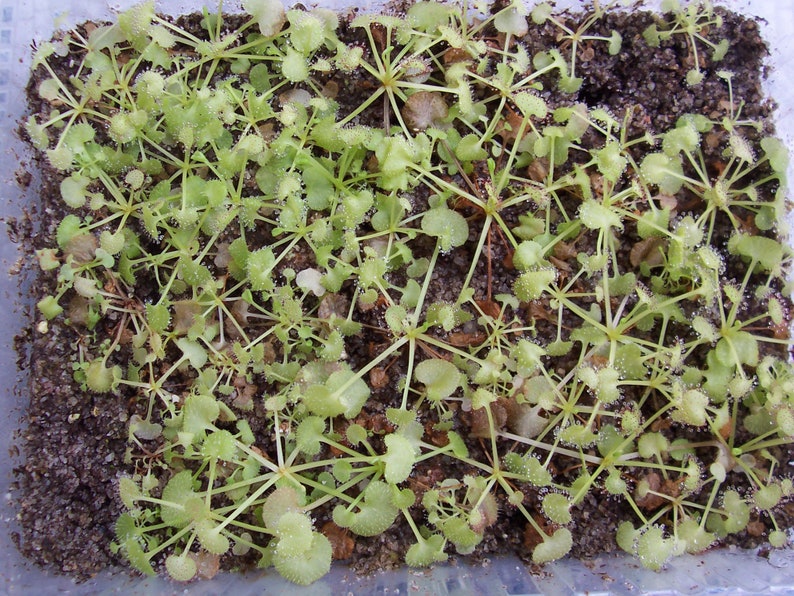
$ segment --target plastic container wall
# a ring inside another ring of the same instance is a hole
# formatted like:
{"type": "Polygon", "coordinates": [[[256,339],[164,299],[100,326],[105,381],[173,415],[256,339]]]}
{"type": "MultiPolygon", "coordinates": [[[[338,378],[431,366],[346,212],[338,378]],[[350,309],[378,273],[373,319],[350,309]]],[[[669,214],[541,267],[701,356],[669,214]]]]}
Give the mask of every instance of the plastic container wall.
{"type": "MultiPolygon", "coordinates": [[[[131,578],[123,573],[109,571],[78,586],[68,578],[49,574],[24,561],[11,540],[15,527],[11,489],[13,467],[21,463],[13,453],[16,432],[23,428],[26,395],[19,389],[13,338],[26,325],[24,305],[19,302],[19,277],[7,274],[0,277],[0,319],[3,328],[0,337],[0,410],[6,413],[0,420],[0,571],[0,594],[175,594],[208,595],[226,592],[241,595],[271,593],[340,594],[523,594],[699,594],[770,593],[794,592],[794,550],[772,551],[766,559],[753,552],[727,549],[674,559],[662,573],[649,572],[630,556],[608,555],[588,561],[564,560],[550,564],[534,575],[515,558],[495,559],[485,566],[445,565],[427,571],[405,570],[361,578],[341,565],[313,586],[302,589],[286,582],[274,572],[254,572],[244,575],[222,574],[210,581],[182,585],[160,578],[131,578]]],[[[29,153],[14,133],[25,109],[24,88],[28,78],[31,41],[48,39],[54,30],[87,20],[112,19],[113,13],[136,3],[131,0],[0,0],[0,193],[0,215],[13,233],[13,218],[21,218],[26,206],[35,199],[36,171],[23,165],[29,153]],[[16,180],[16,174],[25,171],[33,176],[29,190],[22,190],[16,180]]],[[[791,151],[794,147],[794,53],[794,0],[740,0],[717,3],[744,14],[758,17],[771,51],[767,94],[777,101],[776,123],[779,134],[791,151]]],[[[18,247],[3,233],[0,238],[0,260],[5,271],[18,267],[20,260],[32,257],[18,253],[18,247]]],[[[202,8],[201,0],[159,0],[157,9],[172,15],[202,8]]],[[[373,11],[383,3],[328,0],[320,4],[336,9],[353,4],[373,11]]],[[[558,8],[579,7],[583,2],[571,0],[557,2],[558,8]]],[[[224,11],[239,9],[239,2],[224,1],[224,11]]],[[[211,11],[217,9],[217,1],[205,2],[211,11]]],[[[794,179],[794,168],[790,167],[789,180],[794,179]]]]}

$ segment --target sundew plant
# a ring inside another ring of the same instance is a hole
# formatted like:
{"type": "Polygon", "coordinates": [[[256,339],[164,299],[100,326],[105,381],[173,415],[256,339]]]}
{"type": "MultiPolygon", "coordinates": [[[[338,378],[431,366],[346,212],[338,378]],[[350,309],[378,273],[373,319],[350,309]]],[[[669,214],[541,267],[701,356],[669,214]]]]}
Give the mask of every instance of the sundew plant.
{"type": "MultiPolygon", "coordinates": [[[[340,555],[331,539],[342,533],[362,540],[399,527],[412,539],[402,558],[419,568],[472,552],[502,520],[524,528],[526,555],[538,564],[561,558],[573,548],[572,513],[598,498],[623,507],[615,541],[652,570],[683,552],[701,552],[761,516],[770,523],[769,544],[783,547],[787,537],[775,516],[794,489],[779,469],[794,436],[794,372],[790,360],[788,273],[792,252],[781,238],[787,153],[780,141],[760,134],[761,124],[744,118],[728,71],[720,73],[732,101],[722,114],[683,114],[670,130],[629,134],[630,112],[618,114],[576,101],[581,47],[619,54],[620,33],[593,34],[607,9],[597,3],[580,29],[572,29],[546,5],[415,2],[401,15],[361,14],[348,22],[326,9],[284,9],[277,0],[244,0],[244,16],[205,11],[198,26],[158,16],[151,1],[124,12],[114,24],[85,24],[36,49],[40,109],[25,122],[30,141],[59,177],[62,212],[50,247],[36,253],[51,290],[38,301],[39,329],[68,324],[81,336],[69,365],[84,396],[130,402],[128,468],[117,483],[126,511],[118,520],[114,548],[142,573],[189,581],[203,568],[261,565],[301,585],[320,579],[340,555]],[[560,44],[531,54],[527,41],[540,26],[556,27],[560,44]],[[720,163],[705,155],[716,146],[720,163]]],[[[719,17],[708,3],[683,7],[671,2],[646,36],[649,52],[672,35],[688,35],[695,60],[687,84],[699,86],[704,69],[731,51],[727,41],[708,37],[719,17]]]]}

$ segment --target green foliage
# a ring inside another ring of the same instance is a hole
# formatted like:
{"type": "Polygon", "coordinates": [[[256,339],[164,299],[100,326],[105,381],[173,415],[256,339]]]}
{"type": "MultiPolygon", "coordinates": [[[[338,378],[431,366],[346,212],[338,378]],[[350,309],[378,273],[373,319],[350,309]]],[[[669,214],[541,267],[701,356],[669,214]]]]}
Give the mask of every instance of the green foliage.
{"type": "MultiPolygon", "coordinates": [[[[549,493],[543,497],[542,505],[543,510],[547,517],[552,521],[559,524],[566,524],[570,522],[572,518],[569,509],[570,504],[566,496],[558,493],[549,493]]],[[[562,540],[558,538],[557,540],[562,540]]]]}
{"type": "MultiPolygon", "coordinates": [[[[276,0],[244,1],[240,28],[208,9],[200,26],[189,30],[157,15],[151,1],[121,14],[117,25],[65,33],[58,45],[42,44],[34,60],[42,109],[24,123],[32,144],[59,174],[56,196],[66,213],[36,257],[48,287],[37,303],[40,333],[62,324],[74,329],[73,378],[97,409],[105,398],[130,401],[128,468],[118,485],[126,512],[118,519],[115,546],[143,574],[163,565],[173,579],[186,582],[198,575],[201,557],[251,555],[295,584],[309,584],[328,573],[333,552],[324,524],[329,520],[358,536],[377,537],[395,525],[414,534],[405,562],[420,568],[478,548],[504,511],[538,541],[531,558],[538,564],[564,557],[573,547],[572,508],[613,497],[627,517],[616,531],[617,544],[654,570],[681,552],[697,552],[747,527],[754,510],[777,529],[776,512],[794,493],[772,457],[794,438],[794,369],[788,357],[790,248],[775,234],[785,212],[783,184],[789,158],[781,141],[757,134],[767,123],[744,119],[728,73],[704,69],[704,50],[715,63],[730,49],[711,3],[670,3],[643,36],[654,49],[682,34],[693,65],[685,80],[693,87],[712,75],[725,92],[724,115],[685,113],[671,130],[633,135],[640,125],[635,112],[616,114],[583,103],[591,85],[579,65],[591,51],[615,57],[624,47],[619,31],[603,31],[605,9],[597,2],[585,16],[563,18],[547,3],[498,5],[476,16],[456,5],[417,1],[401,16],[362,14],[345,24],[330,10],[286,9],[276,0]],[[557,31],[555,43],[530,55],[525,37],[543,22],[557,31]],[[67,77],[55,66],[62,49],[70,53],[67,77]]],[[[774,546],[786,543],[781,529],[768,534],[774,546]]]]}
{"type": "Polygon", "coordinates": [[[406,553],[405,558],[406,564],[413,567],[426,567],[438,562],[444,562],[447,558],[444,548],[446,541],[442,535],[435,534],[426,539],[421,537],[418,542],[410,547],[406,553]]]}
{"type": "Polygon", "coordinates": [[[291,556],[281,553],[277,547],[273,557],[273,564],[277,571],[286,579],[300,585],[309,585],[327,574],[330,569],[332,556],[332,547],[328,539],[322,534],[313,531],[311,535],[311,541],[306,549],[302,550],[299,555],[291,556]]]}
{"type": "Polygon", "coordinates": [[[441,250],[448,252],[451,248],[461,246],[468,238],[468,226],[462,215],[455,211],[445,208],[438,208],[427,211],[422,218],[422,229],[425,233],[438,239],[441,250]]]}
{"type": "Polygon", "coordinates": [[[540,298],[544,292],[548,291],[550,286],[555,280],[557,275],[554,269],[547,268],[530,271],[522,273],[516,281],[514,287],[514,291],[517,298],[522,301],[527,302],[540,298]]]}
{"type": "Polygon", "coordinates": [[[98,360],[94,360],[86,366],[85,375],[86,384],[91,391],[102,393],[110,391],[117,383],[121,375],[121,370],[119,366],[115,366],[111,368],[107,367],[104,362],[98,360]]]}
{"type": "Polygon", "coordinates": [[[656,571],[660,569],[671,556],[675,547],[675,543],[673,539],[664,537],[662,529],[654,526],[642,533],[637,540],[636,547],[637,554],[644,566],[656,571]]]}
{"type": "Polygon", "coordinates": [[[170,577],[175,580],[185,582],[193,579],[197,571],[197,566],[195,560],[187,555],[187,552],[180,555],[172,554],[167,557],[165,563],[166,569],[170,577]]]}
{"type": "Polygon", "coordinates": [[[414,450],[413,446],[407,438],[398,434],[393,434],[385,437],[384,441],[386,444],[387,450],[383,457],[385,465],[384,470],[384,477],[387,482],[391,484],[396,484],[402,482],[407,479],[411,472],[414,464],[414,458],[410,457],[414,450]]]}
{"type": "Polygon", "coordinates": [[[566,528],[558,528],[552,536],[545,538],[543,542],[535,547],[532,557],[533,562],[540,564],[552,561],[564,557],[571,549],[573,542],[573,538],[571,532],[566,528]]]}
{"type": "Polygon", "coordinates": [[[359,413],[369,397],[370,393],[369,387],[349,369],[344,368],[332,373],[322,383],[314,384],[307,388],[303,397],[303,401],[307,408],[313,413],[323,417],[332,417],[343,415],[348,418],[353,418],[359,413]]]}
{"type": "Polygon", "coordinates": [[[654,153],[648,155],[643,159],[640,170],[641,173],[647,182],[657,185],[662,193],[673,195],[679,191],[683,184],[683,171],[680,159],[668,155],[663,153],[654,153]]]}
{"type": "Polygon", "coordinates": [[[382,533],[393,524],[399,509],[392,503],[391,492],[387,484],[377,481],[372,481],[362,493],[363,499],[358,505],[356,512],[339,504],[333,511],[333,519],[341,527],[348,528],[353,532],[361,536],[375,536],[382,533]]]}
{"type": "Polygon", "coordinates": [[[243,7],[254,19],[262,35],[268,37],[272,37],[279,33],[285,22],[285,13],[283,5],[279,0],[243,0],[243,7]]]}
{"type": "Polygon", "coordinates": [[[729,40],[725,38],[715,42],[708,37],[711,28],[720,28],[722,24],[722,16],[715,12],[711,1],[693,2],[682,8],[679,1],[662,2],[663,11],[670,16],[666,20],[658,19],[656,23],[650,25],[643,31],[643,38],[651,48],[657,48],[675,35],[684,35],[687,39],[687,44],[690,49],[694,66],[686,75],[686,81],[691,87],[700,84],[705,77],[702,67],[705,60],[703,54],[704,48],[711,52],[711,60],[716,63],[723,59],[730,47],[729,40]]]}
{"type": "Polygon", "coordinates": [[[451,363],[444,360],[436,359],[430,359],[422,362],[417,365],[415,369],[415,374],[417,381],[424,384],[426,389],[428,398],[434,401],[439,401],[450,396],[454,392],[461,386],[462,380],[461,374],[458,368],[451,363]]]}

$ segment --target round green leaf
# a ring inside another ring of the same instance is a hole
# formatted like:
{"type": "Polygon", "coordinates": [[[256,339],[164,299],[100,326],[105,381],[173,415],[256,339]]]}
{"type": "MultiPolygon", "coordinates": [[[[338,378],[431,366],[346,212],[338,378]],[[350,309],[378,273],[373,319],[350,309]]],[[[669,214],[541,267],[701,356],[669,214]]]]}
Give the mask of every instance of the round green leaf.
{"type": "Polygon", "coordinates": [[[197,567],[195,560],[184,553],[180,555],[171,554],[166,558],[165,565],[170,577],[177,581],[185,582],[191,580],[196,575],[197,567]]]}
{"type": "Polygon", "coordinates": [[[300,557],[310,549],[313,541],[313,536],[311,520],[306,514],[294,511],[288,511],[279,518],[275,528],[276,534],[279,539],[276,545],[276,553],[282,557],[300,557]]]}
{"type": "Polygon", "coordinates": [[[439,359],[428,359],[418,364],[415,369],[414,373],[417,381],[425,385],[427,392],[428,398],[434,401],[439,401],[448,397],[461,385],[461,372],[455,365],[445,360],[439,359]]]}
{"type": "Polygon", "coordinates": [[[451,248],[460,246],[464,244],[468,238],[469,232],[468,224],[463,216],[459,213],[445,207],[432,209],[427,211],[422,219],[421,227],[424,232],[429,235],[438,238],[439,244],[442,251],[449,251],[451,248]]]}
{"type": "Polygon", "coordinates": [[[672,195],[678,192],[683,184],[683,171],[680,158],[670,156],[663,153],[653,153],[646,156],[643,160],[640,167],[640,172],[647,182],[658,185],[660,191],[665,194],[672,195]]]}
{"type": "Polygon", "coordinates": [[[397,434],[386,435],[384,441],[387,448],[386,453],[381,457],[385,464],[384,475],[385,480],[390,483],[395,484],[399,483],[407,479],[411,472],[416,458],[413,445],[409,440],[402,436],[397,434]]]}
{"type": "Polygon", "coordinates": [[[570,550],[573,542],[571,532],[566,528],[558,528],[551,537],[547,537],[543,542],[536,546],[533,552],[532,557],[533,562],[540,564],[559,559],[566,555],[570,550]]]}
{"type": "Polygon", "coordinates": [[[301,585],[308,585],[318,580],[329,572],[332,558],[332,547],[328,539],[320,533],[313,533],[311,543],[308,549],[299,556],[286,556],[277,549],[273,557],[273,564],[280,575],[291,582],[301,585]]]}

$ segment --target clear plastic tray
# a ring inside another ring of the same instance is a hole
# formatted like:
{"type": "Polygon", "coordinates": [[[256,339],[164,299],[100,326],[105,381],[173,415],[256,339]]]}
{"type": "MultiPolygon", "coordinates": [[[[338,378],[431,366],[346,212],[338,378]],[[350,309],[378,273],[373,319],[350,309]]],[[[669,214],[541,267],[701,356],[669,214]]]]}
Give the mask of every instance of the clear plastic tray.
{"type": "MultiPolygon", "coordinates": [[[[364,578],[337,564],[329,575],[306,589],[288,583],[275,573],[253,572],[245,575],[219,574],[213,580],[182,585],[160,578],[132,578],[122,572],[110,570],[78,585],[69,578],[46,573],[22,559],[11,538],[16,528],[10,490],[14,466],[20,463],[12,454],[16,434],[23,426],[26,395],[14,389],[18,379],[13,339],[26,323],[18,296],[19,278],[8,274],[0,277],[0,321],[2,325],[0,352],[0,410],[6,413],[0,420],[0,562],[0,594],[175,594],[208,595],[226,592],[238,596],[268,593],[343,594],[435,594],[439,595],[510,594],[743,594],[794,593],[794,550],[772,550],[766,558],[755,552],[727,548],[675,559],[660,573],[649,572],[630,556],[608,555],[587,561],[563,560],[545,566],[540,572],[534,574],[515,558],[496,558],[486,565],[449,564],[422,571],[405,569],[364,578]]],[[[21,217],[26,204],[33,200],[37,181],[35,170],[30,191],[21,191],[15,180],[15,173],[28,154],[14,132],[25,109],[24,90],[28,77],[31,41],[48,39],[54,30],[90,19],[111,19],[114,12],[135,4],[133,0],[0,0],[0,198],[0,218],[21,217]]],[[[794,35],[794,0],[735,0],[715,3],[758,18],[772,53],[768,62],[772,69],[766,85],[767,94],[777,101],[776,123],[779,137],[794,151],[794,35]]],[[[5,235],[0,233],[0,259],[6,272],[20,259],[27,259],[5,235]]],[[[202,0],[159,0],[157,9],[174,15],[200,9],[202,0]]],[[[354,4],[374,11],[378,2],[327,0],[320,3],[335,9],[354,4]]],[[[558,8],[579,7],[583,2],[568,0],[557,2],[558,8]]],[[[239,2],[224,0],[224,11],[239,9],[239,2]]],[[[211,11],[217,8],[217,1],[206,0],[211,11]]],[[[794,179],[794,167],[790,167],[789,180],[794,179]]],[[[645,2],[645,7],[653,8],[654,2],[645,2]]]]}

